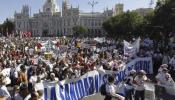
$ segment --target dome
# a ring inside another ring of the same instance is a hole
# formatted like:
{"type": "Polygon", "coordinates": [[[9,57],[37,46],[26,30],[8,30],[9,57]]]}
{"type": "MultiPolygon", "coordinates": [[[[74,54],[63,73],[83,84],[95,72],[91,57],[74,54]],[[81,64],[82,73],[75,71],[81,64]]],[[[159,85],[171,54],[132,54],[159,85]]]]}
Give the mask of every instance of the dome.
{"type": "Polygon", "coordinates": [[[51,12],[52,13],[59,12],[59,8],[56,2],[56,0],[47,0],[44,5],[43,8],[43,12],[51,12]]]}

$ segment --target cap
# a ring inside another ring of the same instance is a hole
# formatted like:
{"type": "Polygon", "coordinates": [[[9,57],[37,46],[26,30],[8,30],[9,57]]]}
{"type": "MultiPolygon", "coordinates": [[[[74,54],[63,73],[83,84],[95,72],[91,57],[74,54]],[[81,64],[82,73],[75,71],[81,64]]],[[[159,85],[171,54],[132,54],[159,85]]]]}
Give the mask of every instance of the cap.
{"type": "Polygon", "coordinates": [[[139,73],[145,75],[147,73],[143,70],[140,70],[139,73]]]}
{"type": "Polygon", "coordinates": [[[128,73],[132,74],[136,73],[136,70],[133,69],[128,73]]]}
{"type": "Polygon", "coordinates": [[[168,69],[167,68],[163,68],[162,71],[168,71],[168,69]]]}
{"type": "Polygon", "coordinates": [[[168,68],[168,65],[166,64],[162,64],[161,67],[168,68]]]}
{"type": "Polygon", "coordinates": [[[55,78],[55,74],[53,73],[51,73],[50,76],[54,76],[55,78]]]}

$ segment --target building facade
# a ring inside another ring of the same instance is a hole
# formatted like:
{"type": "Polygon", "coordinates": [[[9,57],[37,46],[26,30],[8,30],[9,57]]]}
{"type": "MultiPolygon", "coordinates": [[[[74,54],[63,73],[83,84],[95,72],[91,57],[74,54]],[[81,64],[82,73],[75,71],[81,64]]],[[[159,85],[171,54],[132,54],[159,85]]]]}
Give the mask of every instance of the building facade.
{"type": "Polygon", "coordinates": [[[153,13],[154,9],[150,8],[138,8],[140,9],[133,10],[133,11],[138,13],[139,15],[144,17],[145,16],[151,13],[153,13]]]}
{"type": "Polygon", "coordinates": [[[60,11],[58,5],[56,4],[56,0],[46,0],[45,4],[43,6],[43,10],[38,13],[34,14],[33,17],[30,17],[30,10],[29,6],[25,5],[23,7],[20,13],[16,13],[16,11],[14,15],[15,27],[17,33],[24,32],[31,32],[33,36],[47,36],[66,35],[73,35],[73,27],[76,26],[82,26],[86,28],[88,34],[100,34],[104,33],[103,29],[102,28],[102,24],[105,20],[113,15],[113,10],[106,10],[102,13],[95,13],[97,12],[91,13],[81,13],[79,9],[79,7],[74,8],[71,6],[70,5],[67,0],[63,0],[62,4],[62,8],[60,11]]]}

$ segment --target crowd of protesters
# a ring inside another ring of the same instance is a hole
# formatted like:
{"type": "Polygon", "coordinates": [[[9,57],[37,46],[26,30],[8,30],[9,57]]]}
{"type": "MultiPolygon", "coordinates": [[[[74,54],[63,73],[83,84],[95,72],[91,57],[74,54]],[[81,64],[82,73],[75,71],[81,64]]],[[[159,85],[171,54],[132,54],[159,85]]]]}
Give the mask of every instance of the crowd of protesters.
{"type": "MultiPolygon", "coordinates": [[[[104,45],[101,43],[97,43],[89,39],[77,39],[71,38],[68,39],[64,37],[59,39],[57,38],[50,38],[49,41],[56,41],[56,54],[49,54],[49,56],[45,54],[48,50],[44,52],[40,50],[36,50],[36,48],[39,49],[42,47],[41,42],[49,39],[28,38],[24,39],[12,38],[14,39],[1,38],[0,43],[0,71],[1,69],[0,78],[0,98],[9,100],[13,99],[14,100],[44,100],[43,96],[43,92],[39,84],[42,84],[42,82],[58,82],[67,79],[72,79],[77,78],[92,70],[96,70],[102,67],[103,69],[117,71],[122,70],[123,66],[132,59],[139,57],[153,57],[154,66],[153,68],[157,75],[156,78],[158,83],[162,84],[162,81],[168,79],[172,76],[166,73],[166,71],[164,75],[164,71],[170,69],[175,69],[175,56],[170,55],[170,53],[162,50],[159,47],[155,48],[155,44],[157,43],[148,38],[142,39],[140,50],[137,55],[131,58],[127,58],[127,57],[123,55],[123,47],[115,43],[116,42],[108,38],[105,43],[107,46],[111,45],[115,45],[117,49],[104,50],[94,48],[97,47],[102,48],[104,45]],[[86,43],[91,46],[88,48],[82,48],[84,40],[86,40],[93,43],[86,43]],[[62,50],[61,46],[66,46],[67,50],[62,50]],[[76,48],[78,52],[73,52],[71,48],[76,48]],[[13,91],[8,91],[8,87],[13,87],[13,91]],[[167,79],[161,79],[163,74],[166,78],[167,79]],[[8,69],[9,70],[9,74],[6,73],[8,69]],[[167,65],[161,65],[165,63],[167,65]],[[155,71],[159,69],[159,71],[155,71]],[[166,66],[166,68],[163,67],[166,66]]],[[[129,81],[126,81],[128,91],[126,91],[126,99],[129,99],[133,92],[134,87],[132,86],[133,82],[136,85],[135,90],[136,90],[135,95],[135,100],[139,100],[138,97],[144,98],[143,93],[144,95],[144,86],[143,81],[147,80],[147,78],[144,71],[140,71],[135,77],[135,72],[131,72],[128,77],[129,81]]],[[[173,54],[174,47],[165,47],[173,54]]],[[[167,85],[171,85],[172,80],[166,82],[167,85]]],[[[48,51],[52,51],[51,47],[48,51]]]]}

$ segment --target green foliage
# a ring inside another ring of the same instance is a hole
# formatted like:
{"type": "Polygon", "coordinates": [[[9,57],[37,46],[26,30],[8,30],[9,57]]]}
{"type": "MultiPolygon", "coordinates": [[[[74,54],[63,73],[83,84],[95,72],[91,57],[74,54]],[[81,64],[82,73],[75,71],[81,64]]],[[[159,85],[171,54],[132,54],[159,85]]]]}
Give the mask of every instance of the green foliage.
{"type": "Polygon", "coordinates": [[[87,29],[85,27],[81,26],[74,26],[73,28],[73,32],[74,34],[72,35],[76,36],[85,35],[87,31],[87,29]]]}
{"type": "Polygon", "coordinates": [[[1,25],[0,26],[0,32],[2,32],[4,36],[5,34],[6,36],[7,31],[10,35],[11,34],[13,33],[15,29],[15,25],[14,22],[10,21],[11,20],[6,19],[6,21],[3,21],[5,22],[1,25]]]}
{"type": "Polygon", "coordinates": [[[155,16],[153,18],[152,22],[153,26],[158,26],[162,27],[162,30],[160,30],[166,33],[173,32],[175,31],[175,26],[174,28],[175,24],[175,0],[164,0],[164,3],[163,1],[159,1],[157,4],[155,11],[155,16]]]}
{"type": "Polygon", "coordinates": [[[108,34],[108,36],[113,37],[125,37],[139,35],[144,35],[142,36],[148,35],[155,39],[160,40],[168,37],[168,33],[173,32],[175,32],[175,0],[158,0],[157,4],[154,10],[155,11],[151,13],[146,16],[142,17],[137,14],[138,13],[131,12],[127,12],[116,16],[109,19],[103,23],[103,27],[104,29],[108,34]]]}
{"type": "Polygon", "coordinates": [[[126,13],[123,13],[113,17],[109,19],[103,23],[103,27],[108,34],[108,36],[113,37],[124,37],[130,35],[137,35],[132,33],[137,32],[138,27],[142,24],[143,20],[143,19],[139,14],[135,12],[131,12],[127,11],[126,13]]]}

